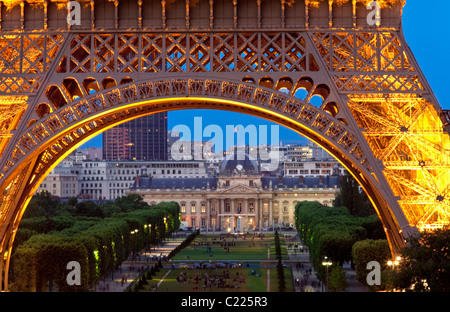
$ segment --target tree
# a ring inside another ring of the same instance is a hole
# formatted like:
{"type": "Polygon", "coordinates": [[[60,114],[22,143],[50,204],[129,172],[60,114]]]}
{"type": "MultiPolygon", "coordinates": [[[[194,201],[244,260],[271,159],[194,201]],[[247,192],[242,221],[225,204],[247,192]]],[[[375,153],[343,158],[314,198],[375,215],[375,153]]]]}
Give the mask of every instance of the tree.
{"type": "Polygon", "coordinates": [[[331,271],[329,277],[329,287],[330,291],[337,292],[343,291],[349,286],[345,273],[343,269],[340,265],[336,265],[332,266],[331,271]]]}
{"type": "Polygon", "coordinates": [[[394,283],[395,287],[405,289],[416,291],[450,292],[450,228],[436,230],[432,232],[424,232],[417,236],[410,239],[408,246],[402,250],[402,259],[400,264],[399,271],[395,276],[394,283]]]}
{"type": "Polygon", "coordinates": [[[105,217],[110,217],[117,213],[121,212],[121,208],[113,203],[104,203],[101,208],[102,212],[105,217]]]}
{"type": "Polygon", "coordinates": [[[368,197],[364,191],[360,191],[359,184],[348,171],[339,181],[340,190],[334,201],[333,205],[336,207],[346,207],[350,213],[350,214],[358,216],[367,216],[375,213],[375,210],[368,197]]]}
{"type": "Polygon", "coordinates": [[[58,204],[59,202],[53,198],[51,194],[47,191],[43,191],[38,193],[34,195],[30,201],[24,214],[23,218],[37,217],[41,217],[47,215],[54,215],[57,210],[58,204]]]}
{"type": "Polygon", "coordinates": [[[366,283],[367,274],[369,273],[367,269],[367,263],[372,261],[376,261],[384,267],[391,255],[389,245],[387,240],[373,240],[369,239],[367,240],[359,241],[354,244],[352,248],[352,257],[354,262],[356,266],[357,280],[362,283],[366,283]]]}
{"type": "MultiPolygon", "coordinates": [[[[117,206],[105,210],[113,213],[111,217],[93,217],[98,214],[103,216],[103,205],[97,205],[90,201],[79,203],[73,199],[70,206],[76,205],[78,215],[63,215],[55,214],[51,216],[44,211],[44,215],[34,218],[26,218],[21,221],[11,260],[11,276],[14,276],[16,289],[20,291],[40,291],[56,289],[67,291],[85,291],[104,275],[118,266],[129,256],[131,249],[131,236],[130,231],[139,228],[139,233],[134,240],[136,250],[143,248],[148,242],[148,236],[144,230],[144,225],[152,224],[155,230],[151,233],[155,238],[163,239],[179,226],[179,205],[175,202],[157,204],[151,207],[146,204],[139,209],[130,208],[130,212],[113,212],[117,206]],[[67,270],[65,266],[70,261],[79,261],[82,267],[82,286],[73,288],[68,286],[66,282],[67,270]]],[[[52,203],[53,199],[45,195],[35,198],[35,204],[39,200],[52,203]]],[[[135,198],[129,202],[140,206],[141,199],[135,198]]],[[[190,242],[200,233],[189,235],[190,242]]],[[[158,267],[162,269],[162,263],[158,262],[158,267]]]]}
{"type": "Polygon", "coordinates": [[[135,210],[138,210],[149,207],[148,203],[143,200],[143,197],[137,194],[128,194],[128,195],[117,198],[114,202],[114,204],[120,208],[122,212],[127,212],[135,210]]]}
{"type": "Polygon", "coordinates": [[[77,204],[76,209],[76,215],[94,217],[103,217],[103,213],[100,207],[92,201],[88,200],[88,201],[81,202],[77,204]]]}

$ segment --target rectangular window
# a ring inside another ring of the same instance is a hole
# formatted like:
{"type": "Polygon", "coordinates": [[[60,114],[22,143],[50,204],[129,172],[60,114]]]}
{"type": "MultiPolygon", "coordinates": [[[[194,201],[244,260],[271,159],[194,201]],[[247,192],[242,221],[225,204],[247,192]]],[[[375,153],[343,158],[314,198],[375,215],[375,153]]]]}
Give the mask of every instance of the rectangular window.
{"type": "Polygon", "coordinates": [[[201,211],[202,213],[206,213],[206,205],[207,204],[203,203],[201,205],[201,211]]]}
{"type": "Polygon", "coordinates": [[[273,203],[273,209],[274,213],[278,213],[279,212],[278,207],[278,203],[273,203]]]}
{"type": "Polygon", "coordinates": [[[191,206],[191,213],[195,213],[196,211],[196,207],[195,203],[192,203],[191,206]]]}
{"type": "Polygon", "coordinates": [[[182,203],[181,206],[181,212],[184,213],[186,212],[186,207],[185,203],[182,203]]]}

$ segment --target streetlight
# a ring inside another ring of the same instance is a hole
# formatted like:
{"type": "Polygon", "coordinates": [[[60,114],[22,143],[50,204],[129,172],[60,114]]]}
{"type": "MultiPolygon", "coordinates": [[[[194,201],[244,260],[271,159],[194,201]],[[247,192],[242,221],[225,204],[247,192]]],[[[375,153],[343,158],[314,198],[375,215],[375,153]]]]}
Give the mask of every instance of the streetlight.
{"type": "Polygon", "coordinates": [[[144,225],[144,228],[148,228],[149,240],[149,245],[148,247],[150,253],[151,251],[151,227],[152,225],[150,224],[146,225],[148,224],[144,225]]]}
{"type": "Polygon", "coordinates": [[[400,262],[401,258],[402,257],[397,256],[395,260],[394,261],[390,260],[387,262],[388,266],[394,267],[393,268],[394,271],[397,265],[398,266],[400,262]]]}
{"type": "Polygon", "coordinates": [[[166,238],[167,227],[166,220],[167,220],[165,216],[163,220],[164,220],[164,235],[163,239],[165,242],[166,238]]]}
{"type": "Polygon", "coordinates": [[[133,230],[135,231],[131,231],[132,245],[132,261],[133,263],[135,250],[133,235],[138,233],[138,229],[133,230]]]}
{"type": "Polygon", "coordinates": [[[329,292],[329,266],[333,265],[332,264],[332,262],[327,260],[329,259],[327,257],[326,255],[324,258],[324,262],[323,260],[322,265],[326,266],[327,270],[327,292],[329,292]]]}
{"type": "MultiPolygon", "coordinates": [[[[394,272],[396,271],[396,267],[399,265],[401,258],[402,257],[397,256],[395,260],[389,260],[387,263],[388,266],[392,267],[392,271],[394,272]]],[[[394,291],[396,289],[393,289],[390,291],[394,291]]]]}

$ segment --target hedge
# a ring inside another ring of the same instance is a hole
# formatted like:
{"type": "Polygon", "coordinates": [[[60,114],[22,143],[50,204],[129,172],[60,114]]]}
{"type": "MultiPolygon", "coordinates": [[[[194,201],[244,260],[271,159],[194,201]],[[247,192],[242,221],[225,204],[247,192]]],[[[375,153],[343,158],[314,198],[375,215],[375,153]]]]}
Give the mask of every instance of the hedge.
{"type": "MultiPolygon", "coordinates": [[[[10,286],[13,291],[44,291],[48,285],[54,285],[56,290],[65,291],[85,291],[89,289],[103,276],[117,267],[125,260],[132,250],[131,241],[137,250],[146,247],[150,242],[154,244],[165,238],[179,227],[179,205],[174,202],[140,208],[134,211],[114,214],[110,217],[103,219],[99,218],[75,217],[70,222],[67,216],[63,218],[56,218],[60,231],[53,230],[47,234],[32,235],[29,239],[21,243],[16,249],[12,259],[14,275],[14,283],[10,286]],[[81,287],[67,286],[66,277],[69,272],[65,267],[69,261],[78,261],[81,266],[81,287]],[[152,224],[151,239],[149,237],[148,224],[152,224]],[[130,232],[138,228],[137,234],[132,238],[130,232]]],[[[24,235],[42,231],[46,218],[27,219],[23,230],[24,235]]]]}
{"type": "Polygon", "coordinates": [[[300,236],[308,247],[310,251],[311,260],[321,280],[326,277],[324,267],[321,263],[326,255],[333,263],[342,265],[346,261],[352,260],[352,247],[357,241],[379,237],[381,225],[380,221],[372,216],[368,217],[357,217],[350,214],[346,208],[327,207],[317,202],[311,202],[304,201],[297,203],[295,209],[295,223],[300,236]]]}

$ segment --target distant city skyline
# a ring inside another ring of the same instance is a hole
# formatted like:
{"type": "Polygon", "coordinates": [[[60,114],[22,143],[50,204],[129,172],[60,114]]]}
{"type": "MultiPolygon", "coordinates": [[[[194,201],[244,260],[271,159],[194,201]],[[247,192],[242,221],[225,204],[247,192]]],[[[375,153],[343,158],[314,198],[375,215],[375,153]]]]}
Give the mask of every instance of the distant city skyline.
{"type": "MultiPolygon", "coordinates": [[[[404,8],[403,19],[403,33],[409,46],[423,73],[443,109],[450,109],[450,99],[447,95],[448,83],[448,79],[444,79],[444,73],[450,73],[450,63],[446,60],[449,56],[450,46],[450,41],[447,37],[447,32],[448,26],[445,25],[447,19],[447,15],[450,10],[450,1],[439,1],[434,6],[425,5],[420,1],[407,0],[404,8]]],[[[241,123],[244,127],[250,124],[259,125],[274,125],[274,123],[255,117],[243,114],[225,111],[209,110],[182,110],[168,112],[168,130],[172,130],[174,126],[180,124],[193,125],[194,117],[201,117],[210,124],[216,124],[224,127],[231,124],[237,125],[241,123]]],[[[306,140],[297,133],[280,125],[280,142],[288,140],[306,140]]],[[[102,147],[102,133],[83,145],[83,147],[94,146],[102,147]]]]}

